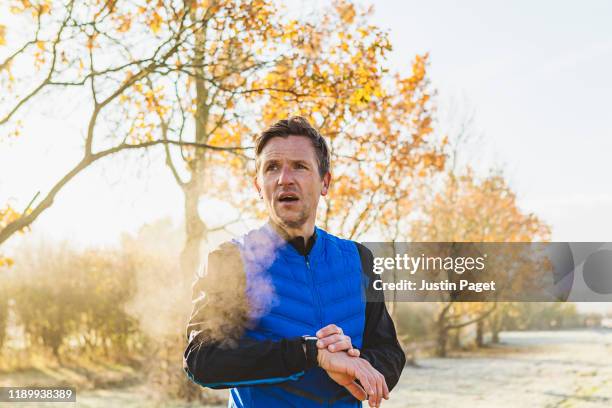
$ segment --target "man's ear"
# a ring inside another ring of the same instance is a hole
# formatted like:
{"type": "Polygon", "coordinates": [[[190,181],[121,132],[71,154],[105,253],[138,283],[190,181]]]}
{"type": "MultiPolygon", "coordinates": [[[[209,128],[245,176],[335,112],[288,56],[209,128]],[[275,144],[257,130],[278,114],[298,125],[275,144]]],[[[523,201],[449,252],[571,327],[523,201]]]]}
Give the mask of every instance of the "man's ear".
{"type": "Polygon", "coordinates": [[[321,191],[321,195],[323,196],[327,195],[329,188],[331,180],[331,176],[330,172],[328,172],[324,175],[323,180],[323,186],[321,191]]]}
{"type": "Polygon", "coordinates": [[[256,175],[253,179],[254,185],[257,191],[260,198],[263,198],[260,186],[259,185],[257,178],[257,176],[256,175]]]}

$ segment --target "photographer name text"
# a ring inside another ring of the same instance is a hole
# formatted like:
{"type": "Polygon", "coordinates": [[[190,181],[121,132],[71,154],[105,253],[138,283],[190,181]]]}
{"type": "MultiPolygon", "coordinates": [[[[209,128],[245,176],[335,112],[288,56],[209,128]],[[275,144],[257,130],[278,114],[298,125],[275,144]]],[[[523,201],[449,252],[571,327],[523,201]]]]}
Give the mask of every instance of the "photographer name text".
{"type": "Polygon", "coordinates": [[[469,291],[478,292],[495,291],[495,281],[483,282],[471,282],[465,279],[461,279],[458,283],[446,280],[434,282],[431,282],[424,280],[417,282],[410,280],[401,280],[397,282],[384,282],[379,279],[373,281],[373,289],[380,291],[384,291],[388,290],[393,291],[463,291],[469,291]]]}

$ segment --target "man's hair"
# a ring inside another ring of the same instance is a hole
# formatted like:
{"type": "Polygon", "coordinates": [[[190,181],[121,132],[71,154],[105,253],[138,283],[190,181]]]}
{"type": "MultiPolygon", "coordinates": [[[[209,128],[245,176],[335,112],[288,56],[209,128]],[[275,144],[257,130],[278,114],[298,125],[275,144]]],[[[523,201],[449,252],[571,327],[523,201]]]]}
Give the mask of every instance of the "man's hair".
{"type": "Polygon", "coordinates": [[[317,158],[319,173],[322,178],[330,169],[330,153],[326,141],[319,133],[306,119],[300,116],[292,116],[287,119],[283,119],[278,121],[260,134],[257,138],[255,143],[256,163],[256,169],[259,169],[259,157],[263,149],[270,139],[277,137],[281,137],[286,138],[292,135],[307,137],[311,141],[315,151],[317,158]]]}

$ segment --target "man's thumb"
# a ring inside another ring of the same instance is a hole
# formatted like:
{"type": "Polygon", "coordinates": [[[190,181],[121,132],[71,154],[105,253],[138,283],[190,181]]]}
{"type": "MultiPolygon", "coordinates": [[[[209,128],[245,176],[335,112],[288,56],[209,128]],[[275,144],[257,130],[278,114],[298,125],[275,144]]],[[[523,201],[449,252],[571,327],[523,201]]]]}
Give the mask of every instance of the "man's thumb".
{"type": "Polygon", "coordinates": [[[353,381],[344,387],[355,397],[355,398],[361,401],[368,399],[367,398],[367,394],[364,389],[353,381]]]}

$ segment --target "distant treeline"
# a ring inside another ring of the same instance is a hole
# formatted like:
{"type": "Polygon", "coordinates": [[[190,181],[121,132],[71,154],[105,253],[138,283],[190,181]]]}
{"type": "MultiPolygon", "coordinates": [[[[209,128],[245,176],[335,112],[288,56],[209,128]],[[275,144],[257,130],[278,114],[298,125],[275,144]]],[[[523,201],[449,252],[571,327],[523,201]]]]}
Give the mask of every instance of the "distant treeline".
{"type": "Polygon", "coordinates": [[[431,349],[430,354],[445,356],[449,349],[467,348],[484,346],[488,343],[500,343],[500,332],[523,330],[547,330],[570,329],[589,326],[589,317],[578,313],[574,303],[510,302],[486,303],[472,302],[470,303],[396,303],[395,308],[395,320],[399,336],[408,350],[418,349],[427,353],[426,349],[431,349]]]}
{"type": "Polygon", "coordinates": [[[63,354],[80,353],[100,353],[108,357],[124,355],[137,352],[143,340],[137,319],[126,312],[125,306],[133,297],[136,291],[135,266],[128,255],[112,250],[90,250],[78,251],[64,246],[33,251],[27,257],[21,258],[9,277],[5,278],[0,306],[0,346],[7,337],[9,307],[17,330],[12,332],[21,333],[21,338],[13,339],[21,347],[31,349],[46,348],[59,359],[63,354]]]}
{"type": "Polygon", "coordinates": [[[178,262],[181,242],[181,230],[166,219],[143,226],[135,236],[124,234],[118,247],[80,249],[64,244],[28,241],[15,251],[15,262],[11,267],[2,269],[0,275],[0,370],[9,371],[29,367],[47,359],[51,363],[78,365],[88,361],[117,363],[131,365],[147,377],[147,382],[169,396],[192,400],[216,401],[215,396],[211,396],[189,382],[182,370],[181,358],[185,345],[185,325],[191,309],[191,282],[185,284],[181,281],[178,262]]]}
{"type": "MultiPolygon", "coordinates": [[[[0,295],[0,345],[5,347],[10,325],[14,325],[10,333],[21,333],[12,343],[27,349],[47,349],[57,358],[72,355],[97,355],[109,358],[117,358],[139,355],[150,336],[149,323],[141,321],[143,317],[155,320],[164,320],[150,305],[154,304],[168,316],[177,316],[175,324],[156,329],[156,337],[183,335],[180,318],[189,312],[189,290],[173,295],[169,285],[175,272],[171,266],[177,259],[155,247],[160,242],[156,237],[169,237],[176,233],[168,223],[162,222],[144,229],[137,237],[125,239],[120,249],[96,249],[78,250],[63,246],[41,245],[24,249],[10,272],[4,275],[0,295]],[[181,302],[172,304],[168,299],[184,296],[181,302]],[[146,313],[138,313],[144,308],[146,313]]],[[[407,342],[435,341],[438,346],[437,354],[445,355],[447,348],[473,344],[482,345],[487,341],[498,342],[501,330],[541,330],[582,327],[585,323],[584,317],[579,315],[574,304],[567,303],[398,303],[391,305],[399,336],[407,342]]]]}

